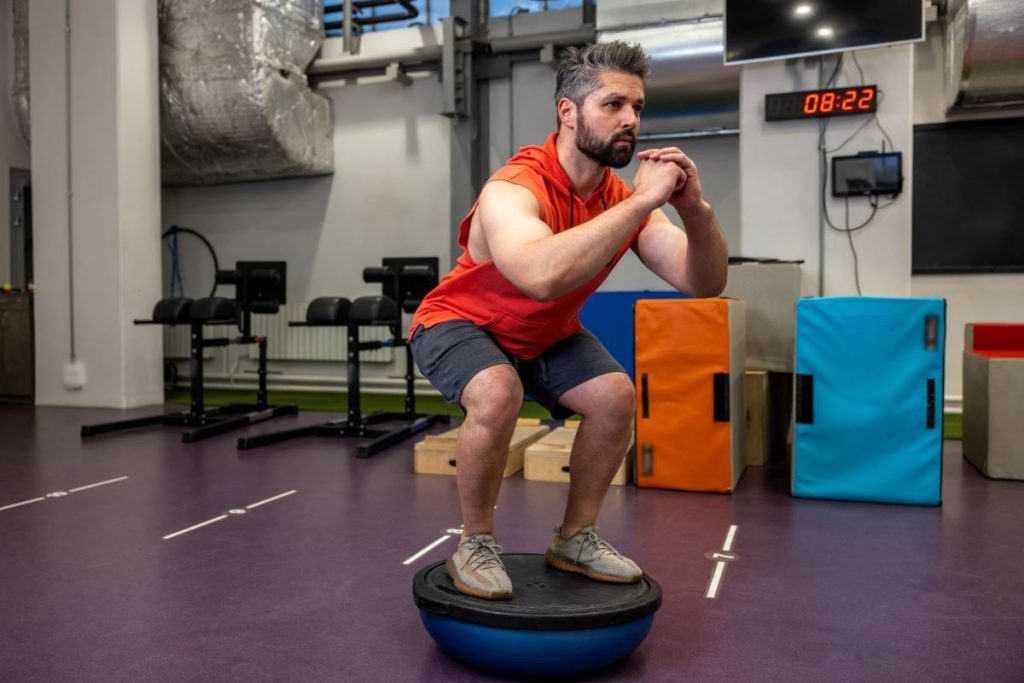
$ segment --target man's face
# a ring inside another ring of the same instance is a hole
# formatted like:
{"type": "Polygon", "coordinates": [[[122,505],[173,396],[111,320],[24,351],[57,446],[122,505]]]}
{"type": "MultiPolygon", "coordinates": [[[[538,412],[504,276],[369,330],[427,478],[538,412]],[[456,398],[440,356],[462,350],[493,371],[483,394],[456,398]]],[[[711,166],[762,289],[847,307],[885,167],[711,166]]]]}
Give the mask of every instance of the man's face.
{"type": "Polygon", "coordinates": [[[639,115],[644,103],[643,80],[636,76],[613,71],[602,73],[603,86],[586,97],[578,111],[576,131],[576,145],[579,150],[596,163],[614,168],[622,168],[629,164],[635,150],[637,133],[639,125],[639,115]]]}

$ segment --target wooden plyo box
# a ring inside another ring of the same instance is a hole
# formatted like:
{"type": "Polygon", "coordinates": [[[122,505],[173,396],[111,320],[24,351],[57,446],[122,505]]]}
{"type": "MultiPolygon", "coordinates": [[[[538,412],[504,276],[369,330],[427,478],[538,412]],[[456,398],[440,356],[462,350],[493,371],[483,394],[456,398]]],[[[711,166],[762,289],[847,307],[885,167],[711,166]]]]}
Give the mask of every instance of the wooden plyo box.
{"type": "MultiPolygon", "coordinates": [[[[525,454],[524,478],[528,480],[564,482],[570,482],[570,471],[569,466],[571,450],[580,421],[567,421],[564,427],[557,428],[527,448],[525,454]]],[[[635,436],[631,442],[622,464],[612,480],[611,485],[624,485],[632,482],[635,436]]]]}
{"type": "Polygon", "coordinates": [[[745,377],[747,418],[746,427],[746,465],[763,466],[768,462],[769,442],[768,386],[768,375],[767,371],[748,370],[745,377]]]}
{"type": "MultiPolygon", "coordinates": [[[[414,469],[415,473],[430,474],[456,475],[455,448],[458,428],[439,435],[428,435],[414,446],[414,469]]],[[[503,475],[505,479],[524,468],[524,453],[527,447],[550,432],[549,428],[541,424],[539,419],[520,418],[517,423],[510,445],[509,456],[503,475]]]]}

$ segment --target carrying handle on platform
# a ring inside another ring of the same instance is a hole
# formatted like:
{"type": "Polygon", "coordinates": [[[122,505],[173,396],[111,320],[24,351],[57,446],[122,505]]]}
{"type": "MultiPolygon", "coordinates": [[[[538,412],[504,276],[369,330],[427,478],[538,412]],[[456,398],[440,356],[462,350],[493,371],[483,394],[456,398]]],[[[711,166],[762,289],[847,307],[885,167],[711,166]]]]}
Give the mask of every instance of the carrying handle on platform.
{"type": "Polygon", "coordinates": [[[648,383],[648,376],[646,372],[641,375],[641,417],[645,419],[649,418],[649,406],[648,383]]]}
{"type": "Polygon", "coordinates": [[[653,472],[653,444],[644,444],[642,450],[642,471],[644,476],[651,476],[653,472]]]}
{"type": "Polygon", "coordinates": [[[796,374],[795,393],[795,421],[798,423],[809,424],[813,424],[814,420],[813,399],[813,375],[807,374],[796,374]]]}
{"type": "Polygon", "coordinates": [[[925,350],[936,350],[938,343],[938,324],[939,320],[937,315],[932,314],[925,317],[925,350]]]}
{"type": "Polygon", "coordinates": [[[930,377],[927,381],[927,412],[926,425],[927,429],[934,429],[936,426],[935,411],[936,413],[936,380],[930,377]]]}
{"type": "Polygon", "coordinates": [[[716,373],[713,377],[713,409],[714,421],[719,422],[728,422],[730,419],[730,389],[729,385],[730,377],[728,373],[716,373]]]}

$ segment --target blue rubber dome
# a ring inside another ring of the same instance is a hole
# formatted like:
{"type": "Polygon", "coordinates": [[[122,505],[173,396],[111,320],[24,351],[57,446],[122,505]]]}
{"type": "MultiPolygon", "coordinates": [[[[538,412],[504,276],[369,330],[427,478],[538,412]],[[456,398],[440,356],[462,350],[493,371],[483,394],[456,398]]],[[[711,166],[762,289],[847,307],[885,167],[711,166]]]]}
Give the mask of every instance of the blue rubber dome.
{"type": "Polygon", "coordinates": [[[541,555],[502,555],[503,560],[514,586],[514,598],[506,601],[489,601],[465,595],[456,590],[446,572],[444,562],[433,564],[417,573],[413,586],[414,599],[426,629],[446,653],[472,667],[502,676],[520,678],[543,678],[576,676],[606,668],[628,657],[645,639],[653,624],[654,614],[661,604],[661,587],[647,575],[636,584],[616,584],[594,581],[583,576],[550,568],[541,555]]]}

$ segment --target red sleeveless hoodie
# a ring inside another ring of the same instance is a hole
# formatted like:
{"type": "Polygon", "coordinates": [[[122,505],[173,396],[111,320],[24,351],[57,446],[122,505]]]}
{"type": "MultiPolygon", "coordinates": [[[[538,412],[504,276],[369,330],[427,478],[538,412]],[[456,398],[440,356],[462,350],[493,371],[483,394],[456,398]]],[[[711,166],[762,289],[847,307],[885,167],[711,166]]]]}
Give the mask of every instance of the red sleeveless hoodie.
{"type": "MultiPolygon", "coordinates": [[[[607,277],[649,221],[649,215],[620,247],[615,255],[596,276],[573,291],[549,301],[541,302],[527,296],[500,273],[492,260],[477,264],[469,256],[468,239],[471,222],[478,205],[478,201],[459,225],[458,244],[464,249],[454,268],[423,300],[413,317],[410,337],[420,324],[427,328],[448,320],[467,320],[484,327],[506,351],[524,360],[535,358],[552,345],[580,331],[579,311],[585,301],[607,277]]],[[[632,190],[607,167],[602,183],[586,202],[581,200],[559,163],[555,143],[557,134],[551,133],[543,147],[525,146],[489,179],[510,182],[530,190],[536,198],[540,208],[540,218],[556,234],[588,221],[632,194],[632,190]]]]}

